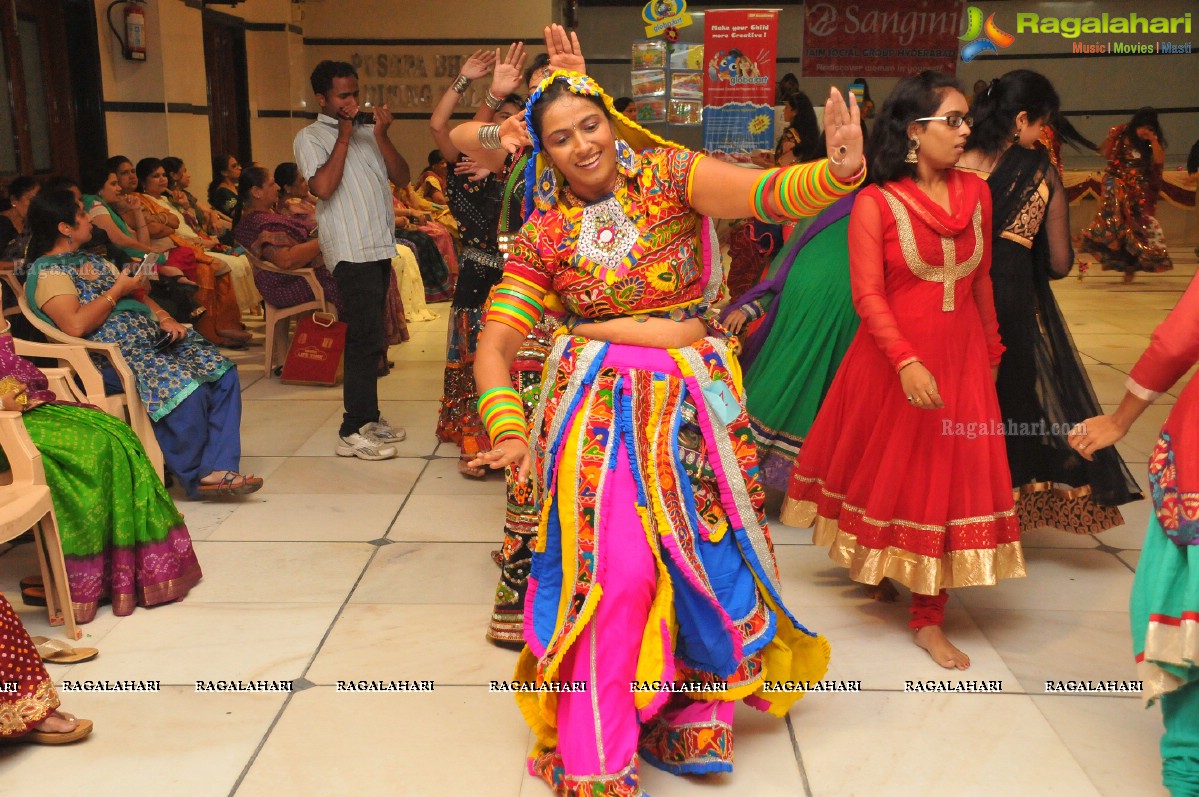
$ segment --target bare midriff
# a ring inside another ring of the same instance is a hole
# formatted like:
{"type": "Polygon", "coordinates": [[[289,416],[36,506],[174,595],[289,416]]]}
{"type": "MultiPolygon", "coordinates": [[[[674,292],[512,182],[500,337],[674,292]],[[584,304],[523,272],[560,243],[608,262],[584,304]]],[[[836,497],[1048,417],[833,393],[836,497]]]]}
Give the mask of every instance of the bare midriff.
{"type": "Polygon", "coordinates": [[[640,320],[630,317],[623,317],[600,322],[580,324],[573,329],[572,334],[593,340],[619,344],[667,349],[683,348],[692,345],[707,335],[707,327],[701,319],[693,318],[677,321],[664,318],[651,317],[640,320]]]}

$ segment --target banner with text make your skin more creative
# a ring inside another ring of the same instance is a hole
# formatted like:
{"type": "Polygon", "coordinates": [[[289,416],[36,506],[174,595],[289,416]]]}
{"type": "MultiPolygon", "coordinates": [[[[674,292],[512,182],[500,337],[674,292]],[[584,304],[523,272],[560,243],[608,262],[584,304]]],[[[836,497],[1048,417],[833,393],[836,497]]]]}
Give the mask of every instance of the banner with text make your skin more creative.
{"type": "Polygon", "coordinates": [[[774,150],[774,111],[778,18],[778,12],[773,10],[709,10],[705,16],[704,56],[705,60],[703,125],[705,153],[736,162],[748,162],[753,151],[774,150]]]}

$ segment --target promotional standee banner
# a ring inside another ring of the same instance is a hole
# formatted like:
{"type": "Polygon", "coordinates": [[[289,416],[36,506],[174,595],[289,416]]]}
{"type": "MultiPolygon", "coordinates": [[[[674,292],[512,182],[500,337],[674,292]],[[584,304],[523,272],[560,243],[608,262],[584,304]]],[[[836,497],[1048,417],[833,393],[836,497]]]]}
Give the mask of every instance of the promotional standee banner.
{"type": "Polygon", "coordinates": [[[703,80],[703,120],[705,153],[736,162],[748,162],[753,151],[774,149],[774,125],[775,73],[777,49],[777,10],[709,10],[705,16],[706,28],[704,47],[705,69],[703,80]]]}
{"type": "Polygon", "coordinates": [[[955,75],[962,24],[963,2],[959,0],[858,0],[852,3],[834,2],[813,2],[807,4],[805,19],[802,71],[804,77],[818,77],[823,75],[873,77],[904,77],[925,70],[936,70],[955,75]]]}

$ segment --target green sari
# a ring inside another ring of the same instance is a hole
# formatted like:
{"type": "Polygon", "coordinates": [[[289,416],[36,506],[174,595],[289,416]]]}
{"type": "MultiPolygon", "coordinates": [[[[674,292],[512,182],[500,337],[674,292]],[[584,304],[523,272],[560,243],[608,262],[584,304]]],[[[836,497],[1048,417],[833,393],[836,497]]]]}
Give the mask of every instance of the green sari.
{"type": "MultiPolygon", "coordinates": [[[[0,377],[11,377],[25,384],[31,407],[21,416],[28,434],[39,451],[51,494],[63,550],[75,617],[78,624],[92,621],[101,600],[109,598],[116,616],[129,615],[136,605],[151,606],[182,599],[202,576],[184,521],[137,438],[126,424],[100,410],[77,404],[56,403],[43,375],[32,364],[14,354],[10,336],[0,338],[0,377]]],[[[0,452],[0,466],[8,468],[7,461],[0,452]]]]}

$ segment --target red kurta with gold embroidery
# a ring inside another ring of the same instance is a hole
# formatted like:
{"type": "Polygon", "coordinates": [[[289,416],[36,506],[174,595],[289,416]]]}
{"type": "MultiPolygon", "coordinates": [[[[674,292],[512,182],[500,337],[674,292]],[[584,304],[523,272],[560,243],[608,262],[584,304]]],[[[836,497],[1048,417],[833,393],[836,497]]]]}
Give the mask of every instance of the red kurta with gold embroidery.
{"type": "Polygon", "coordinates": [[[950,211],[941,208],[908,179],[862,190],[852,212],[849,233],[852,291],[862,322],[801,451],[791,481],[782,521],[796,525],[816,525],[815,542],[831,546],[830,557],[848,567],[853,579],[872,584],[890,576],[920,594],[936,594],[941,588],[994,583],[1002,578],[1025,575],[1018,520],[1015,516],[1000,413],[991,370],[1002,355],[989,276],[991,228],[990,196],[984,180],[956,172],[949,176],[950,211]],[[915,358],[931,371],[945,406],[934,410],[920,409],[907,402],[897,371],[915,358]]]}

